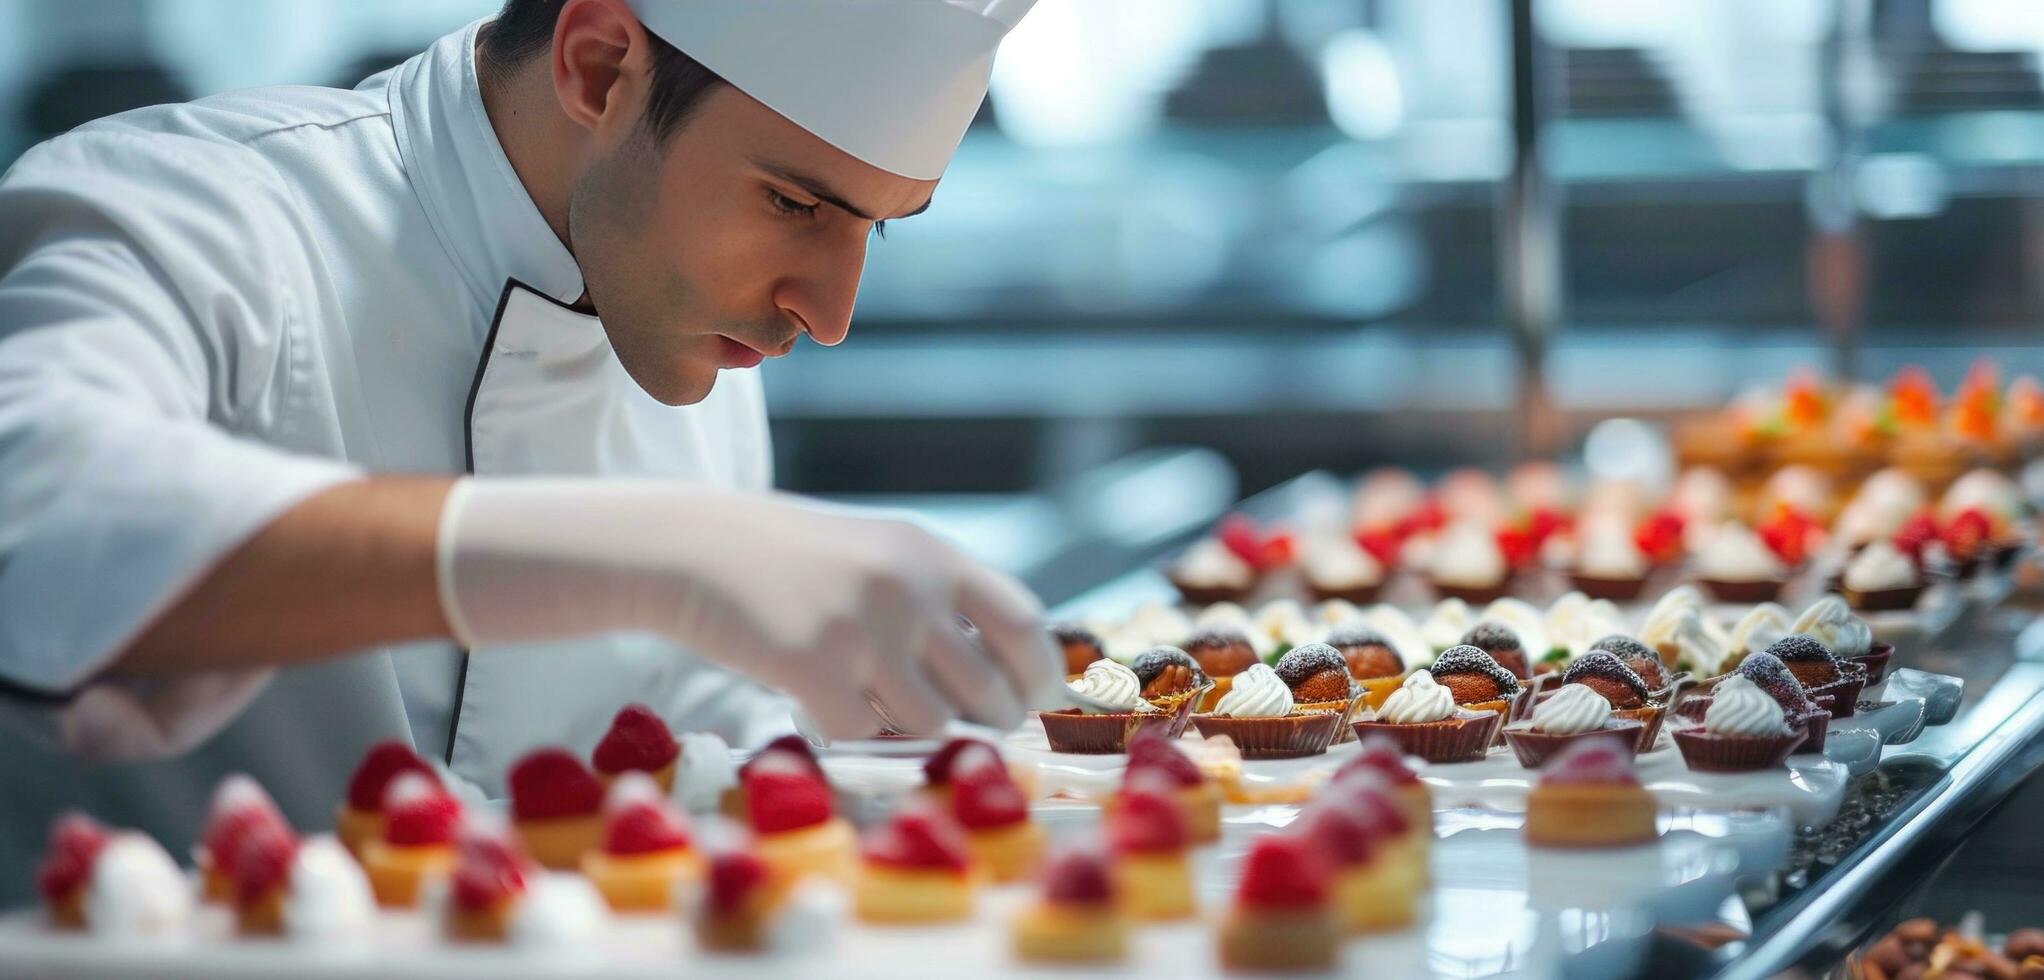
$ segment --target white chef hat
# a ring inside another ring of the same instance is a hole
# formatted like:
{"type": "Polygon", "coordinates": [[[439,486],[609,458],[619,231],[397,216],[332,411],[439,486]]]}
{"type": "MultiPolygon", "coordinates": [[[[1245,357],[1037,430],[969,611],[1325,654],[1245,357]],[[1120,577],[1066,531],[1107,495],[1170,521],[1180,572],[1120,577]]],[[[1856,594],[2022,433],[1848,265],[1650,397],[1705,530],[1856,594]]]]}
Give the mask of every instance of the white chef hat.
{"type": "Polygon", "coordinates": [[[752,97],[836,147],[876,167],[912,179],[937,179],[941,174],[985,95],[996,47],[1036,0],[630,0],[630,5],[646,28],[752,97]]]}

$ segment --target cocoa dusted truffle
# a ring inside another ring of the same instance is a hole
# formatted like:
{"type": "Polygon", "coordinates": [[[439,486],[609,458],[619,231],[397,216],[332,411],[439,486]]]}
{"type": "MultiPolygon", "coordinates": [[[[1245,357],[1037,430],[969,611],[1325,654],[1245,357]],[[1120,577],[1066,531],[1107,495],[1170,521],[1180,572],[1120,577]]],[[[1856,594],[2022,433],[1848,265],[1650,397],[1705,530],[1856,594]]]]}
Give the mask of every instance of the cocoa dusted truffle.
{"type": "Polygon", "coordinates": [[[1053,640],[1063,649],[1066,675],[1082,674],[1090,663],[1106,658],[1100,638],[1085,627],[1075,624],[1057,624],[1050,629],[1053,640]]]}
{"type": "Polygon", "coordinates": [[[1519,679],[1477,646],[1459,645],[1445,651],[1427,668],[1440,685],[1449,688],[1457,704],[1474,704],[1510,698],[1520,691],[1519,679]]]}
{"type": "Polygon", "coordinates": [[[1579,683],[1589,687],[1605,698],[1615,709],[1622,710],[1644,707],[1648,701],[1649,689],[1640,675],[1609,650],[1591,650],[1574,660],[1563,673],[1563,684],[1579,683]]]}
{"type": "Polygon", "coordinates": [[[1293,648],[1275,664],[1275,672],[1291,689],[1296,703],[1312,703],[1336,701],[1350,697],[1352,684],[1346,659],[1333,647],[1324,643],[1309,643],[1293,648]]]}
{"type": "Polygon", "coordinates": [[[1528,658],[1517,633],[1501,623],[1490,619],[1478,623],[1461,638],[1460,644],[1477,647],[1487,653],[1500,665],[1522,680],[1530,677],[1528,658]]]}
{"type": "Polygon", "coordinates": [[[1345,658],[1351,676],[1359,680],[1399,676],[1405,672],[1404,662],[1387,637],[1375,630],[1365,627],[1346,627],[1335,631],[1327,637],[1326,644],[1336,649],[1345,658]]]}
{"type": "Polygon", "coordinates": [[[1185,641],[1184,650],[1191,656],[1206,675],[1213,677],[1233,677],[1260,661],[1248,637],[1236,629],[1208,629],[1197,633],[1185,641]]]}
{"type": "Polygon", "coordinates": [[[1839,664],[1831,650],[1814,638],[1806,634],[1790,634],[1767,646],[1765,652],[1779,659],[1805,688],[1818,686],[1838,679],[1840,672],[1839,664]]]}
{"type": "Polygon", "coordinates": [[[1809,699],[1802,685],[1781,659],[1765,651],[1749,654],[1734,671],[1747,678],[1775,699],[1789,717],[1794,718],[1816,710],[1816,704],[1809,699]]]}
{"type": "Polygon", "coordinates": [[[1650,690],[1660,690],[1668,685],[1668,677],[1665,667],[1658,653],[1633,637],[1620,634],[1612,634],[1593,643],[1590,649],[1609,651],[1642,677],[1650,690]]]}
{"type": "Polygon", "coordinates": [[[1141,697],[1155,698],[1191,690],[1200,686],[1206,679],[1198,664],[1188,653],[1175,647],[1161,646],[1141,654],[1130,666],[1143,686],[1141,697]]]}

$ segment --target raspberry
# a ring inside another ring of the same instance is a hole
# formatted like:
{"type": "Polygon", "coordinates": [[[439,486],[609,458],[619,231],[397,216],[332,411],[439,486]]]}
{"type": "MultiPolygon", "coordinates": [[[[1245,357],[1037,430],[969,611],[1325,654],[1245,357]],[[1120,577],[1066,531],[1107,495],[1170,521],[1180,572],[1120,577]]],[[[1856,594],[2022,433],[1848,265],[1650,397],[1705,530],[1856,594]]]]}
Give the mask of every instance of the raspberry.
{"type": "Polygon", "coordinates": [[[1977,556],[1991,535],[1991,520],[1978,508],[1970,508],[1953,517],[1943,529],[1942,538],[1948,553],[1954,558],[1962,560],[1970,559],[1977,556]]]}
{"type": "Polygon", "coordinates": [[[1111,845],[1115,851],[1123,853],[1179,852],[1187,846],[1187,831],[1181,811],[1170,795],[1170,785],[1160,777],[1145,777],[1132,780],[1122,791],[1118,805],[1110,815],[1108,828],[1111,845]]]}
{"type": "Polygon", "coordinates": [[[603,786],[578,758],[562,748],[542,748],[527,754],[511,768],[508,779],[513,815],[520,820],[546,819],[591,814],[600,810],[604,794],[603,786]]]}
{"type": "Polygon", "coordinates": [[[1178,787],[1194,787],[1200,785],[1204,778],[1196,763],[1170,740],[1155,728],[1144,728],[1128,744],[1124,778],[1125,782],[1141,771],[1161,774],[1178,787]]]}
{"type": "Polygon", "coordinates": [[[203,846],[210,860],[223,872],[231,871],[232,857],[240,839],[253,826],[260,823],[284,824],[284,818],[271,799],[251,777],[236,772],[222,780],[212,799],[208,826],[203,838],[203,846]]]}
{"type": "Polygon", "coordinates": [[[1074,850],[1058,854],[1051,859],[1043,875],[1044,899],[1055,904],[1082,905],[1111,905],[1115,895],[1113,883],[1103,856],[1094,851],[1074,850]]]}
{"type": "Polygon", "coordinates": [[[972,747],[991,748],[980,739],[962,738],[951,738],[924,762],[923,769],[926,784],[932,786],[943,786],[952,782],[957,759],[961,752],[972,747]]]}
{"type": "Polygon", "coordinates": [[[1931,542],[1941,540],[1941,531],[1934,513],[1927,509],[1914,516],[1897,531],[1892,541],[1893,546],[1919,566],[1924,565],[1926,548],[1931,542]]]}
{"type": "Polygon", "coordinates": [[[259,822],[251,825],[233,850],[232,866],[237,904],[246,905],[262,899],[284,885],[299,844],[291,831],[280,822],[259,822]]]}
{"type": "Polygon", "coordinates": [[[1341,865],[1360,865],[1368,862],[1374,855],[1377,843],[1369,825],[1351,812],[1332,806],[1319,806],[1308,810],[1297,825],[1299,832],[1311,840],[1320,849],[1341,865]]]}
{"type": "Polygon", "coordinates": [[[1263,547],[1262,535],[1254,521],[1246,516],[1237,514],[1225,517],[1216,529],[1216,538],[1241,560],[1253,567],[1257,566],[1262,557],[1263,547]]]}
{"type": "Polygon", "coordinates": [[[1568,785],[1638,785],[1632,759],[1616,736],[1581,739],[1570,743],[1543,768],[1540,779],[1543,784],[1568,785]]]}
{"type": "Polygon", "coordinates": [[[618,711],[610,727],[592,754],[592,761],[597,771],[613,774],[628,771],[656,772],[676,760],[680,748],[666,724],[646,705],[631,702],[618,711]]]}
{"type": "Polygon", "coordinates": [[[1257,839],[1243,862],[1242,875],[1237,894],[1240,904],[1254,908],[1306,908],[1325,903],[1327,895],[1327,884],[1318,867],[1324,858],[1307,838],[1292,835],[1272,834],[1257,839]]]}
{"type": "Polygon", "coordinates": [[[385,841],[391,845],[408,846],[436,845],[452,843],[461,820],[460,804],[437,784],[425,783],[422,778],[408,775],[397,780],[387,795],[383,809],[386,814],[385,841]]]}
{"type": "Polygon", "coordinates": [[[613,809],[606,828],[603,848],[605,852],[618,855],[646,854],[685,848],[691,844],[687,826],[679,813],[657,801],[635,801],[613,809]]]}
{"type": "Polygon", "coordinates": [[[1396,530],[1387,528],[1359,531],[1355,534],[1356,543],[1383,567],[1392,568],[1397,566],[1399,555],[1403,545],[1402,537],[1396,530]]]}
{"type": "Polygon", "coordinates": [[[1352,772],[1373,772],[1383,777],[1393,785],[1414,785],[1420,782],[1416,772],[1406,763],[1404,755],[1396,743],[1387,736],[1377,734],[1363,740],[1357,752],[1337,771],[1336,780],[1352,772]]]}
{"type": "Polygon", "coordinates": [[[47,854],[37,871],[37,886],[45,900],[54,904],[75,893],[89,876],[94,862],[109,840],[108,830],[94,819],[80,812],[72,811],[62,814],[52,826],[47,854]]]}
{"type": "Polygon", "coordinates": [[[433,769],[408,745],[398,740],[388,740],[377,743],[368,750],[350,779],[347,789],[347,804],[357,811],[374,812],[381,808],[384,796],[391,782],[403,773],[414,772],[437,779],[433,769]]]}
{"type": "Polygon", "coordinates": [[[980,752],[969,753],[953,775],[953,814],[959,823],[970,830],[1012,826],[1029,818],[1027,800],[1004,766],[989,750],[982,750],[986,755],[982,762],[980,752]]]}
{"type": "Polygon", "coordinates": [[[752,766],[771,752],[791,754],[804,764],[818,779],[823,780],[827,778],[809,743],[799,735],[790,734],[775,738],[760,749],[752,758],[738,768],[741,778],[752,766]]]}
{"type": "Polygon", "coordinates": [[[830,789],[820,776],[812,772],[804,758],[775,749],[758,757],[742,779],[749,819],[755,831],[762,833],[777,833],[819,825],[831,819],[834,811],[830,789]]]}
{"type": "Polygon", "coordinates": [[[527,861],[507,838],[495,833],[473,832],[462,835],[450,898],[457,907],[473,911],[487,910],[524,891],[527,861]]]}
{"type": "Polygon", "coordinates": [[[705,901],[708,908],[715,915],[733,915],[745,910],[750,899],[770,883],[772,873],[764,861],[750,852],[732,851],[714,854],[709,863],[705,901]]]}
{"type": "Polygon", "coordinates": [[[915,809],[898,813],[866,839],[863,853],[869,862],[892,867],[922,869],[943,869],[962,873],[966,870],[968,856],[960,830],[948,819],[929,810],[915,809]]]}
{"type": "Polygon", "coordinates": [[[1322,807],[1341,810],[1347,817],[1363,824],[1373,838],[1386,839],[1404,835],[1412,829],[1412,822],[1404,809],[1390,794],[1389,784],[1374,774],[1357,773],[1338,780],[1322,798],[1322,807]]]}
{"type": "Polygon", "coordinates": [[[1683,546],[1684,521],[1680,515],[1664,510],[1648,517],[1635,528],[1634,538],[1635,546],[1655,564],[1668,564],[1680,558],[1683,546]]]}

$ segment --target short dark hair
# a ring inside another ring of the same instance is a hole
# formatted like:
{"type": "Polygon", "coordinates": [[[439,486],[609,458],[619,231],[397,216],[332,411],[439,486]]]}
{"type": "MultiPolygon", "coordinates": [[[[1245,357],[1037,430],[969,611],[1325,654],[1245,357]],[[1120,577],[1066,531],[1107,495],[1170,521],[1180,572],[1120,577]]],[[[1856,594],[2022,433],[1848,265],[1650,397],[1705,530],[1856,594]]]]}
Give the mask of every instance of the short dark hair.
{"type": "MultiPolygon", "coordinates": [[[[652,47],[653,85],[643,122],[656,140],[663,140],[677,130],[710,92],[727,80],[648,30],[647,35],[652,47]]],[[[500,76],[549,50],[564,0],[507,0],[497,18],[485,30],[479,53],[478,68],[487,76],[500,76]]]]}

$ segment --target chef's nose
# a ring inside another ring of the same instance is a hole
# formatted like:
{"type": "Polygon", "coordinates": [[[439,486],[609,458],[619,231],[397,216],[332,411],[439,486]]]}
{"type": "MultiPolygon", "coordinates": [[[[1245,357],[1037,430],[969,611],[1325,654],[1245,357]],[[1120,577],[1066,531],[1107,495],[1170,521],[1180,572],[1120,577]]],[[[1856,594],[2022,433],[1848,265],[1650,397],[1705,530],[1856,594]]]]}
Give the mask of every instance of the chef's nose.
{"type": "Polygon", "coordinates": [[[817,343],[827,346],[840,344],[848,334],[865,254],[865,242],[861,241],[818,251],[798,274],[784,280],[773,296],[782,315],[817,343]]]}

